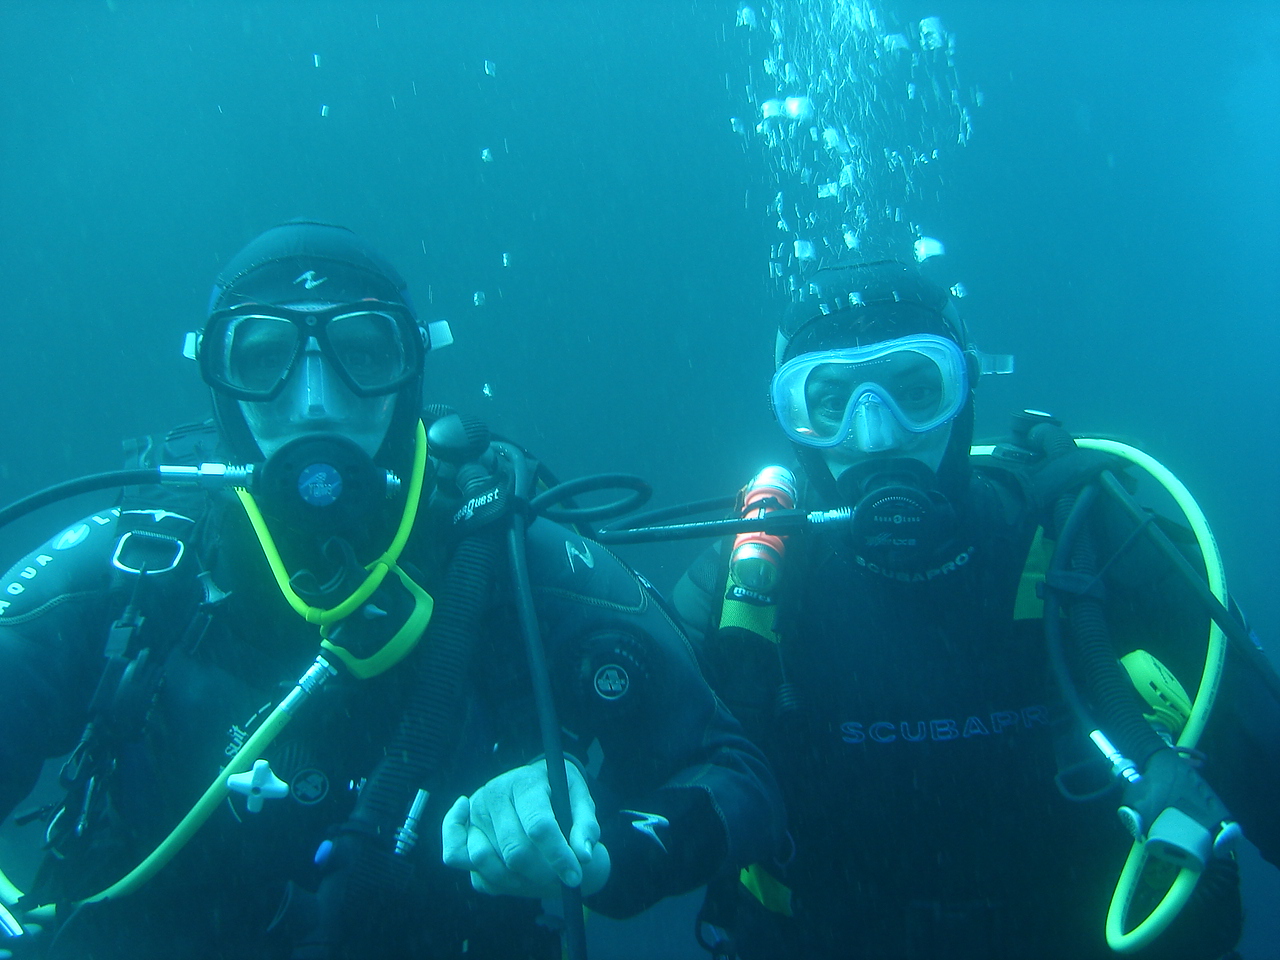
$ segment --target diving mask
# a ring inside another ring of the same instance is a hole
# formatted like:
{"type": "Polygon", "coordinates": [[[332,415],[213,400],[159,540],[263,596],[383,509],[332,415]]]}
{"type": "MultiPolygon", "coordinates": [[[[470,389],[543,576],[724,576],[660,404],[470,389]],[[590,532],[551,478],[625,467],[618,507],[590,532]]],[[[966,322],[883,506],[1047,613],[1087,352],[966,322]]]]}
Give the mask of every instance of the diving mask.
{"type": "Polygon", "coordinates": [[[241,401],[259,402],[276,398],[308,349],[318,349],[354,396],[365,398],[392,394],[420,373],[424,354],[424,333],[406,306],[377,300],[363,300],[352,303],[299,305],[291,307],[244,303],[212,313],[198,345],[203,378],[214,388],[241,401]]]}
{"type": "Polygon", "coordinates": [[[789,440],[815,448],[839,447],[848,438],[861,408],[872,407],[878,416],[890,415],[902,429],[915,434],[926,433],[952,420],[961,410],[968,394],[969,382],[965,355],[953,340],[930,334],[918,334],[869,345],[806,353],[787,362],[777,372],[772,381],[771,398],[775,414],[789,440]]]}

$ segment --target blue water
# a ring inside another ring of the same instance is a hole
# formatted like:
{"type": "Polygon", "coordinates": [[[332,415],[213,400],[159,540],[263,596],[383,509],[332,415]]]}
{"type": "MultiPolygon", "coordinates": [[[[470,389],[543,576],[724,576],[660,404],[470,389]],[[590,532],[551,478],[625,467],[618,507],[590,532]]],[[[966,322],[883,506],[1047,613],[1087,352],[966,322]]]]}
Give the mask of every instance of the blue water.
{"type": "MultiPolygon", "coordinates": [[[[430,359],[429,398],[460,406],[535,449],[563,477],[612,468],[646,475],[665,503],[728,492],[784,450],[764,402],[777,304],[768,274],[769,248],[780,240],[767,204],[772,191],[759,149],[729,126],[745,109],[743,41],[734,3],[129,2],[28,2],[0,5],[0,393],[5,403],[0,502],[52,482],[119,464],[119,440],[204,416],[206,399],[193,366],[179,355],[183,333],[199,324],[213,273],[243,241],[272,223],[302,215],[345,223],[368,237],[406,273],[424,315],[451,318],[458,344],[430,359]]],[[[1280,538],[1275,372],[1280,366],[1280,279],[1275,248],[1280,211],[1280,14],[1271,3],[910,1],[882,8],[905,25],[937,15],[955,38],[955,72],[967,97],[980,90],[968,144],[942,158],[928,196],[915,198],[910,219],[947,245],[947,268],[967,287],[966,316],[984,349],[1017,354],[1018,374],[983,385],[978,432],[997,437],[1011,412],[1029,405],[1054,412],[1072,429],[1135,440],[1174,469],[1202,502],[1221,541],[1233,590],[1266,641],[1280,630],[1271,546],[1280,538]]],[[[652,580],[669,587],[697,548],[689,545],[635,553],[652,580]]],[[[10,530],[0,545],[9,563],[47,526],[10,530]]],[[[1267,934],[1256,924],[1245,957],[1267,957],[1267,934]]],[[[1276,870],[1256,871],[1275,901],[1276,870]]]]}

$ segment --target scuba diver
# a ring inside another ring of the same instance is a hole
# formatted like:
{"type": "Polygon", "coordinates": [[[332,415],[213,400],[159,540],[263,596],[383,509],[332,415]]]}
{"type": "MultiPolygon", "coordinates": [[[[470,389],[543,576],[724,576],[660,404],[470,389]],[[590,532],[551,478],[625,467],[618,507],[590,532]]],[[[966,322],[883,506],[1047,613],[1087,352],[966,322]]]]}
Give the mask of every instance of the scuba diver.
{"type": "Polygon", "coordinates": [[[1136,473],[1111,441],[1078,442],[1045,413],[1017,416],[1012,440],[972,450],[975,386],[982,373],[1007,365],[974,349],[950,294],[913,264],[883,260],[819,268],[803,285],[778,329],[771,406],[799,461],[799,480],[784,466],[764,469],[737,497],[741,518],[808,514],[804,527],[747,528],[703,553],[681,579],[672,598],[698,645],[711,683],[769,759],[784,792],[790,843],[728,882],[713,884],[704,907],[705,945],[719,958],[1102,958],[1126,953],[1145,958],[1214,958],[1232,955],[1242,924],[1237,865],[1230,850],[1242,831],[1274,865],[1280,862],[1280,715],[1273,676],[1228,597],[1216,606],[1214,625],[1179,566],[1189,564],[1201,585],[1207,573],[1187,528],[1149,512],[1122,510],[1136,473]],[[1205,697],[1191,698],[1203,673],[1218,706],[1206,717],[1205,697]],[[1245,640],[1228,648],[1203,640],[1211,628],[1245,640]]]}
{"type": "MultiPolygon", "coordinates": [[[[214,422],[179,429],[139,453],[139,475],[185,481],[182,487],[132,480],[115,508],[98,511],[56,535],[9,571],[0,594],[0,811],[7,816],[34,787],[45,759],[63,757],[58,798],[15,819],[44,827],[46,855],[27,891],[0,883],[0,955],[58,958],[547,958],[582,955],[581,908],[624,917],[767,855],[783,832],[779,793],[764,760],[704,682],[691,648],[655,591],[601,546],[538,506],[543,469],[522,450],[446,407],[421,408],[425,354],[451,341],[447,324],[420,322],[398,272],[347,228],[296,220],[265,231],[228,262],[215,284],[203,330],[186,343],[212,393],[214,422]]],[[[568,523],[591,510],[560,507],[568,523]]]]}

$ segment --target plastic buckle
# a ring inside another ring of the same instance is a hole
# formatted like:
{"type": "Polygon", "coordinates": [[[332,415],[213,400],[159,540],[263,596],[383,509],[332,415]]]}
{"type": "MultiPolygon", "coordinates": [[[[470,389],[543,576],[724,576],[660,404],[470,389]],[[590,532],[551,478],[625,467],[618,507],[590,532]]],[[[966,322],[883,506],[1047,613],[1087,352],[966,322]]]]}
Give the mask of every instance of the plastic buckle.
{"type": "Polygon", "coordinates": [[[185,545],[180,539],[143,530],[132,530],[124,533],[118,540],[111,562],[114,567],[126,573],[153,575],[170,572],[180,564],[185,554],[185,545]],[[153,562],[157,556],[161,562],[153,562]],[[139,542],[133,543],[135,537],[139,542]]]}

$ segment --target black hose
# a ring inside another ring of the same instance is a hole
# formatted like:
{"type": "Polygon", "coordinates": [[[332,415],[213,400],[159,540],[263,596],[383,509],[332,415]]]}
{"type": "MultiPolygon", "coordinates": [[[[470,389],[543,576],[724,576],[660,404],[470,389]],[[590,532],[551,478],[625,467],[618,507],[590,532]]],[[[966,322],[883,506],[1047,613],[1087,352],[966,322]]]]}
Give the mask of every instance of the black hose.
{"type": "Polygon", "coordinates": [[[732,511],[737,501],[736,495],[711,498],[660,508],[652,509],[629,517],[626,526],[610,526],[609,531],[624,531],[660,523],[674,518],[692,516],[714,512],[727,513],[732,511]]]}
{"type": "Polygon", "coordinates": [[[563,525],[609,519],[627,514],[641,506],[652,496],[652,487],[640,477],[627,474],[598,474],[579,478],[559,484],[533,497],[529,503],[530,510],[563,525]],[[613,501],[596,506],[582,507],[561,507],[557,505],[578,495],[602,490],[624,490],[629,492],[613,501]]]}
{"type": "Polygon", "coordinates": [[[15,502],[0,510],[0,528],[25,515],[52,503],[97,490],[136,485],[152,485],[161,483],[161,475],[158,468],[115,471],[91,475],[60,483],[36,492],[15,502]]]}
{"type": "Polygon", "coordinates": [[[500,530],[482,528],[460,542],[450,562],[444,584],[435,603],[419,656],[414,658],[415,675],[403,716],[385,755],[362,790],[350,818],[380,834],[393,833],[404,820],[417,789],[430,781],[454,746],[454,723],[469,667],[474,638],[479,630],[501,549],[500,530]]]}
{"type": "Polygon", "coordinates": [[[338,868],[323,880],[319,896],[320,912],[315,930],[307,942],[333,951],[345,939],[351,924],[406,888],[411,874],[409,858],[392,852],[397,829],[403,824],[418,789],[432,783],[454,746],[454,734],[475,637],[480,629],[501,548],[502,527],[486,526],[464,539],[454,552],[424,636],[410,661],[414,671],[401,721],[383,757],[360,792],[356,805],[335,843],[344,849],[338,868]]]}
{"type": "MultiPolygon", "coordinates": [[[[1135,761],[1141,770],[1148,759],[1167,746],[1144,717],[1131,680],[1116,656],[1105,614],[1101,592],[1090,591],[1072,595],[1067,604],[1069,631],[1079,656],[1086,684],[1104,730],[1124,755],[1135,761]]],[[[1068,551],[1067,562],[1075,581],[1083,585],[1098,583],[1098,566],[1092,533],[1084,522],[1085,510],[1074,511],[1071,497],[1060,498],[1055,512],[1066,514],[1059,549],[1068,551]],[[1077,513],[1080,518],[1070,536],[1066,536],[1071,513],[1077,513]]],[[[1093,500],[1083,504],[1086,510],[1093,500]]]]}
{"type": "Polygon", "coordinates": [[[642,543],[734,535],[744,532],[761,532],[778,535],[784,535],[794,533],[804,528],[808,521],[808,514],[800,510],[774,510],[762,517],[734,518],[631,528],[609,529],[599,531],[595,539],[602,544],[619,544],[642,543]]]}
{"type": "MultiPolygon", "coordinates": [[[[547,665],[530,586],[525,546],[525,523],[523,515],[518,512],[513,515],[508,532],[509,555],[518,616],[525,645],[545,758],[553,811],[564,837],[569,838],[573,823],[563,749],[547,665]]],[[[586,960],[585,928],[580,888],[562,884],[562,908],[564,916],[564,949],[567,960],[586,960]]]]}
{"type": "MultiPolygon", "coordinates": [[[[1044,600],[1044,625],[1050,664],[1066,704],[1083,730],[1090,731],[1096,726],[1088,707],[1083,701],[1071,677],[1063,641],[1063,618],[1059,591],[1046,588],[1044,600]]],[[[1091,484],[1084,489],[1071,506],[1064,519],[1055,518],[1055,527],[1061,530],[1060,543],[1071,543],[1097,495],[1097,486],[1091,484]]],[[[1053,581],[1067,569],[1067,550],[1055,549],[1050,562],[1048,580],[1053,581]]]]}
{"type": "Polygon", "coordinates": [[[1150,522],[1151,518],[1123,487],[1115,476],[1107,470],[1099,476],[1103,487],[1113,499],[1146,534],[1151,542],[1171,564],[1213,620],[1224,632],[1236,653],[1242,656],[1260,676],[1272,695],[1280,701],[1280,676],[1262,649],[1254,640],[1248,628],[1215,597],[1204,579],[1195,569],[1187,558],[1158,526],[1150,522]]]}

